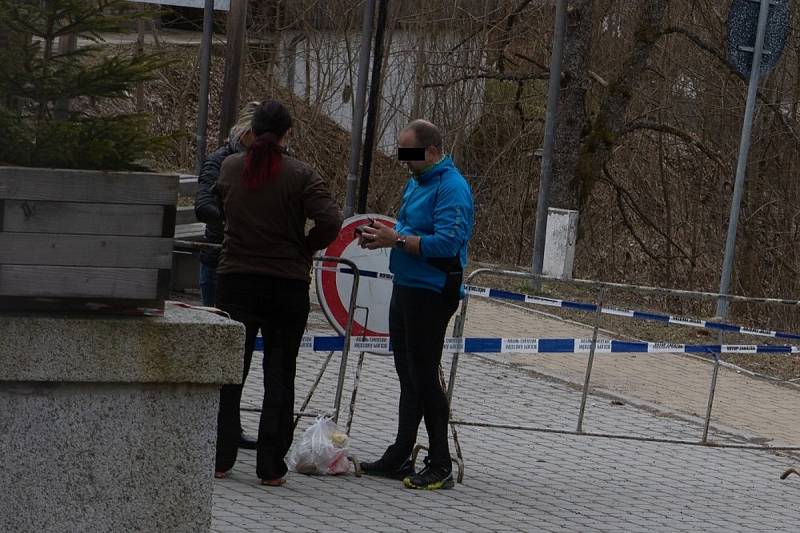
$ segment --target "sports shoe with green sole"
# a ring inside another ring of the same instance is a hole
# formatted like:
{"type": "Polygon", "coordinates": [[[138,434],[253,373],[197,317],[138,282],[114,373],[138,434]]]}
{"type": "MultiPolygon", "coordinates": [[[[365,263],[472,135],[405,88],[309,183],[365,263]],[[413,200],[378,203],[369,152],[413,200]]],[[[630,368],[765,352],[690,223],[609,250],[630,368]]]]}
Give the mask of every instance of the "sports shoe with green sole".
{"type": "Polygon", "coordinates": [[[455,486],[452,474],[452,469],[445,466],[431,466],[428,458],[424,458],[425,466],[420,472],[404,478],[403,483],[405,487],[410,489],[429,490],[449,489],[455,486]]]}

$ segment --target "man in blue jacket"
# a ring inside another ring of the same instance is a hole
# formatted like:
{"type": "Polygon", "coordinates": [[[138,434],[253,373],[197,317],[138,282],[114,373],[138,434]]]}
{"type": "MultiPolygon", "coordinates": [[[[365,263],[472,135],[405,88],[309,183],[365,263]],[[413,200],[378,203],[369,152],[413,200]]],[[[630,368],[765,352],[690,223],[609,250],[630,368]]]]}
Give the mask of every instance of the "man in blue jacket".
{"type": "Polygon", "coordinates": [[[396,370],[400,381],[399,422],[395,441],[376,462],[361,464],[364,473],[399,479],[409,488],[430,490],[454,487],[448,440],[449,405],[439,374],[444,339],[449,321],[456,309],[463,294],[463,269],[466,265],[468,242],[472,234],[474,215],[472,195],[469,185],[442,149],[442,136],[437,127],[425,120],[414,120],[398,136],[398,155],[406,164],[412,175],[406,184],[395,230],[376,222],[363,229],[362,246],[371,249],[391,247],[390,269],[394,276],[389,321],[396,370]],[[410,459],[419,426],[423,416],[429,437],[429,454],[421,471],[415,474],[410,459]]]}

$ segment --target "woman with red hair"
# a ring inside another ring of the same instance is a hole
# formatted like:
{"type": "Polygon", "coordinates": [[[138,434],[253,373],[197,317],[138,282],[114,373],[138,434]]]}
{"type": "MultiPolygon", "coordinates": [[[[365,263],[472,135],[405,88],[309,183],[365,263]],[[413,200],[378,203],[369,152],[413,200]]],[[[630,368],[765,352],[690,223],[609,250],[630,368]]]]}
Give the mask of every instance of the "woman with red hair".
{"type": "MultiPolygon", "coordinates": [[[[309,312],[309,286],[313,252],[324,248],[336,238],[342,223],[342,215],[322,177],[309,165],[290,156],[286,149],[286,141],[291,132],[292,118],[287,108],[278,101],[264,101],[253,113],[252,130],[256,138],[244,153],[232,155],[225,159],[215,189],[221,200],[225,218],[224,242],[218,268],[217,306],[245,325],[244,373],[246,377],[259,329],[264,340],[264,393],[257,444],[257,474],[264,485],[275,486],[283,484],[287,469],[284,458],[293,440],[294,383],[297,357],[309,312]],[[306,234],[306,222],[309,218],[315,224],[306,234]]],[[[240,423],[238,408],[243,388],[241,384],[222,386],[218,422],[215,477],[223,478],[236,462],[240,423]]]]}

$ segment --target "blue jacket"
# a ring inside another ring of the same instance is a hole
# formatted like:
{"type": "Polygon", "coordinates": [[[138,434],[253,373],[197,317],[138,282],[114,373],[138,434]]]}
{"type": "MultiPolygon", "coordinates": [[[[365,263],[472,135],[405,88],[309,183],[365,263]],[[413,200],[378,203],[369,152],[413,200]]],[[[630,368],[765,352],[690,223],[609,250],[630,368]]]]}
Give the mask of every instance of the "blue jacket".
{"type": "Polygon", "coordinates": [[[403,193],[403,198],[395,229],[399,234],[421,236],[421,256],[413,255],[401,249],[393,248],[390,257],[390,270],[394,275],[394,283],[401,286],[424,288],[442,292],[446,277],[443,271],[429,264],[428,259],[439,258],[458,258],[463,269],[467,261],[467,246],[472,234],[474,219],[473,199],[469,185],[448,156],[421,175],[409,179],[403,193]]]}

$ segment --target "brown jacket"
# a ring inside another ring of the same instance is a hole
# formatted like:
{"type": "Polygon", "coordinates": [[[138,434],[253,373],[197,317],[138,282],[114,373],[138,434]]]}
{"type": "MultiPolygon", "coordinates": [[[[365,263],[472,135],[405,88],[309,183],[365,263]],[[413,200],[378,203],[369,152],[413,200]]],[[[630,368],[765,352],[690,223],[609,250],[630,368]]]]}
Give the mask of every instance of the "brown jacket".
{"type": "Polygon", "coordinates": [[[226,221],[222,253],[217,270],[219,274],[238,273],[262,274],[282,278],[309,281],[313,252],[326,247],[337,237],[343,220],[341,211],[331,195],[322,177],[307,164],[284,154],[279,175],[256,191],[247,190],[242,183],[245,153],[228,156],[224,161],[215,189],[221,200],[226,221]],[[314,225],[306,235],[305,228],[307,219],[313,220],[314,225]]]}

